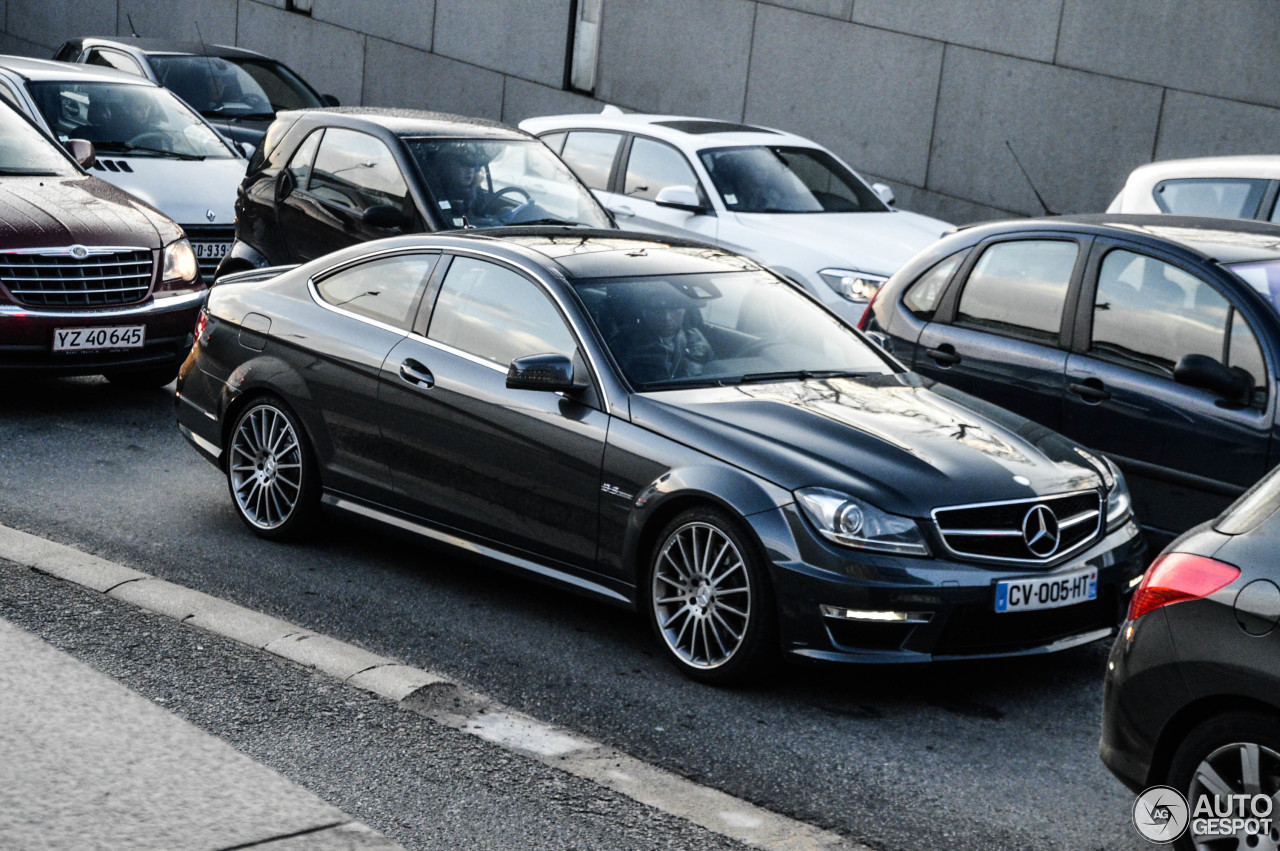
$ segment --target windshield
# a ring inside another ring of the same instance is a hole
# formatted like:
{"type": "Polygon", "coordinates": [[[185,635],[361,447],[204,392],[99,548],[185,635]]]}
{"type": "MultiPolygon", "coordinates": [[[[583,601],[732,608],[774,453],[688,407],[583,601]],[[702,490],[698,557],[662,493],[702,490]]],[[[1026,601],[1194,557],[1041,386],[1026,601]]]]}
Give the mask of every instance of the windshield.
{"type": "Polygon", "coordinates": [[[889,374],[895,371],[849,328],[772,274],[754,271],[609,279],[580,280],[573,285],[619,367],[637,391],[839,375],[889,374]]]}
{"type": "Polygon", "coordinates": [[[207,117],[240,118],[272,118],[277,111],[320,107],[324,105],[311,89],[291,70],[277,62],[265,60],[182,55],[157,55],[149,58],[160,84],[174,92],[193,108],[207,117]]]}
{"type": "Polygon", "coordinates": [[[0,176],[27,175],[74,175],[76,171],[65,156],[46,138],[6,104],[0,104],[0,176]]]}
{"type": "Polygon", "coordinates": [[[752,146],[703,150],[699,155],[726,207],[732,211],[742,213],[787,213],[884,212],[889,209],[860,178],[825,151],[812,148],[773,146],[752,146]]]}
{"type": "Polygon", "coordinates": [[[1270,305],[1280,313],[1280,260],[1269,260],[1229,264],[1225,266],[1244,280],[1264,297],[1270,305]]]}
{"type": "Polygon", "coordinates": [[[523,224],[574,224],[600,228],[611,228],[609,218],[591,193],[547,147],[537,140],[470,140],[427,138],[406,138],[405,143],[419,169],[436,206],[437,217],[445,228],[488,227],[523,224]]]}
{"type": "Polygon", "coordinates": [[[60,140],[79,138],[93,142],[97,151],[131,153],[182,158],[229,158],[236,156],[208,125],[165,89],[148,85],[54,81],[28,83],[28,89],[48,124],[60,140]]]}

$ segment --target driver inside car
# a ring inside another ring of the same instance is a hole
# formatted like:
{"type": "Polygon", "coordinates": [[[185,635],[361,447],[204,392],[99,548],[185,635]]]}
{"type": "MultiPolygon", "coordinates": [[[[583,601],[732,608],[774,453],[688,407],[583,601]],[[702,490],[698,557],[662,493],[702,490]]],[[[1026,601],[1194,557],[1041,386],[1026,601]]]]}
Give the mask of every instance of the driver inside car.
{"type": "Polygon", "coordinates": [[[639,308],[634,317],[634,322],[623,327],[611,341],[611,348],[619,356],[623,370],[630,379],[638,383],[657,382],[700,375],[704,365],[717,356],[705,337],[690,320],[696,315],[697,301],[671,286],[663,285],[659,290],[639,294],[639,308]]]}
{"type": "Polygon", "coordinates": [[[490,157],[481,145],[465,141],[438,152],[432,183],[443,210],[454,219],[456,226],[506,224],[510,213],[499,194],[489,191],[485,169],[490,157]]]}

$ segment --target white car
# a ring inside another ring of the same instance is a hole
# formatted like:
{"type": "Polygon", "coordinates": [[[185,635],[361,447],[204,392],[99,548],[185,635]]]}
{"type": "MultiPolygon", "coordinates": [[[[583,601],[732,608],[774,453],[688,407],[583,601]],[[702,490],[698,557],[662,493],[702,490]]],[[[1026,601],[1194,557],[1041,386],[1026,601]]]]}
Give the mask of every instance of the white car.
{"type": "Polygon", "coordinates": [[[561,115],[526,119],[519,126],[546,142],[598,196],[622,228],[702,240],[744,254],[798,282],[842,316],[857,322],[880,284],[910,257],[950,229],[949,223],[892,208],[893,191],[882,184],[871,186],[827,149],[794,134],[766,128],[698,118],[623,113],[613,106],[599,114],[561,115]]]}
{"type": "Polygon", "coordinates": [[[246,170],[247,159],[169,90],[132,74],[108,68],[0,55],[0,95],[59,140],[84,139],[93,143],[97,159],[89,166],[91,173],[125,190],[179,223],[187,234],[206,282],[212,282],[214,269],[230,247],[234,233],[234,200],[246,170]]]}
{"type": "Polygon", "coordinates": [[[1130,174],[1124,187],[1107,208],[1108,213],[1157,213],[1247,219],[1280,222],[1280,205],[1276,201],[1280,188],[1280,155],[1249,155],[1194,158],[1156,162],[1139,167],[1130,174]]]}

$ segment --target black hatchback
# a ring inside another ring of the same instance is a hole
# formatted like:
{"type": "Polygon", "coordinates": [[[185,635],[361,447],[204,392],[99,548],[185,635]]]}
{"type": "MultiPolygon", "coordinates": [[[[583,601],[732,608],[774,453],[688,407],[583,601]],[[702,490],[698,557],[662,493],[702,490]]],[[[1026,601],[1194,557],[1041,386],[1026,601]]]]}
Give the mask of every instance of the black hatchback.
{"type": "Polygon", "coordinates": [[[416,232],[541,224],[613,228],[613,221],[591,193],[558,157],[533,136],[495,122],[440,113],[367,107],[281,112],[253,153],[237,197],[235,242],[218,269],[218,275],[274,265],[302,263],[358,242],[416,232]]]}
{"type": "Polygon", "coordinates": [[[1153,541],[1162,545],[1176,534],[1217,514],[1278,462],[1277,440],[1277,377],[1280,373],[1280,226],[1242,221],[1164,216],[1100,215],[992,223],[959,230],[915,257],[886,284],[862,322],[864,329],[881,335],[888,349],[913,369],[1030,418],[1114,459],[1129,480],[1136,514],[1153,541]]]}

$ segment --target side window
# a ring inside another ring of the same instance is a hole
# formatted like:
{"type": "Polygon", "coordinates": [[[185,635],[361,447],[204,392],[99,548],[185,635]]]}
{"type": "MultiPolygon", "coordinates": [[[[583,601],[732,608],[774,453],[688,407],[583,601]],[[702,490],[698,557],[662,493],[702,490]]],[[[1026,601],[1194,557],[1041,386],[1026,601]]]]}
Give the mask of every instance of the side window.
{"type": "Polygon", "coordinates": [[[390,205],[403,209],[408,195],[408,187],[391,152],[382,141],[368,134],[341,128],[327,128],[320,144],[311,176],[309,191],[318,198],[360,212],[379,205],[390,205]]]}
{"type": "Polygon", "coordinates": [[[577,131],[569,134],[560,156],[590,189],[607,190],[612,167],[622,136],[617,133],[610,132],[577,131]]]}
{"type": "Polygon", "coordinates": [[[1095,298],[1091,354],[1170,378],[1178,361],[1187,354],[1201,354],[1251,372],[1256,386],[1265,380],[1265,368],[1256,338],[1231,304],[1211,285],[1176,267],[1152,257],[1118,249],[1108,253],[1101,266],[1095,298]]]}
{"type": "Polygon", "coordinates": [[[685,158],[673,147],[664,143],[637,137],[633,141],[629,154],[625,180],[624,193],[628,196],[652,201],[661,189],[674,185],[691,187],[698,192],[698,180],[685,158]]]}
{"type": "Polygon", "coordinates": [[[376,260],[340,271],[316,283],[316,288],[321,298],[329,304],[402,329],[410,329],[418,301],[439,254],[411,254],[376,260]]]}
{"type": "Polygon", "coordinates": [[[1268,180],[1237,178],[1193,178],[1161,181],[1154,189],[1154,199],[1162,212],[1183,215],[1238,218],[1254,218],[1268,185],[1268,180]]]}
{"type": "Polygon", "coordinates": [[[966,249],[946,258],[936,264],[910,286],[904,295],[903,302],[907,309],[922,321],[931,321],[942,295],[953,274],[968,254],[970,250],[966,249]]]}
{"type": "Polygon", "coordinates": [[[324,130],[314,130],[297,149],[289,161],[286,169],[295,188],[305,188],[311,173],[316,152],[324,130]]]}
{"type": "Polygon", "coordinates": [[[1079,251],[1075,241],[1047,240],[1026,240],[995,244],[987,248],[970,274],[962,292],[956,319],[957,323],[1052,344],[1057,341],[1067,291],[1079,251]]]}
{"type": "Polygon", "coordinates": [[[554,152],[558,155],[560,154],[567,136],[566,132],[560,131],[548,133],[540,137],[541,141],[549,147],[554,152]]]}
{"type": "Polygon", "coordinates": [[[442,283],[428,330],[428,338],[492,362],[504,368],[515,358],[533,354],[556,353],[573,356],[576,350],[575,338],[553,303],[537,285],[521,275],[502,266],[466,257],[455,257],[442,283]]]}
{"type": "Polygon", "coordinates": [[[86,64],[108,67],[127,72],[139,76],[145,76],[140,65],[131,57],[119,51],[107,49],[94,49],[89,52],[86,64]]]}

